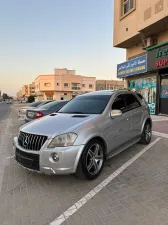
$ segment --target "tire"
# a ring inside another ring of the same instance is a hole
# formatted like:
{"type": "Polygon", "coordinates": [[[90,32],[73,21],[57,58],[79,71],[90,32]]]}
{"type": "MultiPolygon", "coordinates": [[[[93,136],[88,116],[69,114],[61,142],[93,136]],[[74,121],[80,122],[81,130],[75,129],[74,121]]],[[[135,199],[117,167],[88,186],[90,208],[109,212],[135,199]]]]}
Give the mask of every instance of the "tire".
{"type": "Polygon", "coordinates": [[[145,126],[144,127],[141,139],[139,143],[144,145],[148,145],[151,141],[152,137],[152,127],[150,123],[151,122],[146,122],[145,126]]]}
{"type": "Polygon", "coordinates": [[[85,179],[90,180],[96,179],[100,174],[104,166],[105,156],[105,149],[103,143],[98,139],[93,139],[86,145],[82,154],[77,168],[76,175],[78,177],[81,179],[85,179]]]}

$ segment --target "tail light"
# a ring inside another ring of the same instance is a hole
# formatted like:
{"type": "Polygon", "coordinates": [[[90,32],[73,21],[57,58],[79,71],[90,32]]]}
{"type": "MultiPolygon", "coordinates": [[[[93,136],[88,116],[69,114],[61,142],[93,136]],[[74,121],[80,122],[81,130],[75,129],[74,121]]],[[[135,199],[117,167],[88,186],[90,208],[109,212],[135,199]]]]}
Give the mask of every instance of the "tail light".
{"type": "Polygon", "coordinates": [[[41,112],[37,112],[36,117],[36,119],[43,117],[43,113],[41,112]]]}

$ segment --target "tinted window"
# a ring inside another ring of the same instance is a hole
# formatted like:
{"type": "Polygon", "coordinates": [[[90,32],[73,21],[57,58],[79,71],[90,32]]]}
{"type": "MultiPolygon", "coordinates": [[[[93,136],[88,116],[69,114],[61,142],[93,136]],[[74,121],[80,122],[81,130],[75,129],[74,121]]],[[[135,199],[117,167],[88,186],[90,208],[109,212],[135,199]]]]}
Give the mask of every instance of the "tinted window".
{"type": "Polygon", "coordinates": [[[62,108],[62,107],[68,103],[68,101],[62,101],[54,107],[53,110],[56,112],[62,108]]]}
{"type": "Polygon", "coordinates": [[[124,95],[126,103],[126,111],[132,110],[141,106],[137,98],[132,94],[128,94],[124,95]]]}
{"type": "Polygon", "coordinates": [[[51,100],[47,100],[45,101],[41,101],[41,104],[37,107],[40,107],[53,101],[51,100]]]}
{"type": "Polygon", "coordinates": [[[111,95],[99,95],[101,96],[95,95],[91,95],[89,96],[79,96],[75,98],[66,104],[59,112],[60,113],[72,113],[77,114],[75,113],[84,114],[100,114],[103,112],[111,97],[111,95]]]}
{"type": "Polygon", "coordinates": [[[125,106],[125,101],[123,97],[123,95],[118,95],[120,96],[117,96],[112,105],[112,110],[122,110],[120,111],[124,112],[125,106]]]}
{"type": "Polygon", "coordinates": [[[49,110],[59,105],[60,103],[60,101],[52,101],[54,102],[50,102],[42,106],[39,107],[42,109],[44,109],[49,110]]]}
{"type": "Polygon", "coordinates": [[[29,106],[34,107],[40,106],[39,105],[43,102],[41,101],[36,101],[38,102],[34,102],[30,104],[29,105],[29,106]]]}

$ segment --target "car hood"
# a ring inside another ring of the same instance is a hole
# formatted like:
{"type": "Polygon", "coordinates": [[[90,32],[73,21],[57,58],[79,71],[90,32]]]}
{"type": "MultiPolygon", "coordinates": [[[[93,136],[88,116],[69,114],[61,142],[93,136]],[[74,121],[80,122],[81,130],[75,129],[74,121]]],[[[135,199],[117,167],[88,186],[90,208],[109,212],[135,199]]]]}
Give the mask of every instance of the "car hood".
{"type": "Polygon", "coordinates": [[[99,116],[100,115],[89,115],[63,114],[57,114],[55,113],[50,115],[34,121],[24,125],[19,130],[28,133],[30,133],[40,135],[53,136],[64,133],[69,132],[75,132],[75,128],[76,129],[80,126],[99,116]]]}

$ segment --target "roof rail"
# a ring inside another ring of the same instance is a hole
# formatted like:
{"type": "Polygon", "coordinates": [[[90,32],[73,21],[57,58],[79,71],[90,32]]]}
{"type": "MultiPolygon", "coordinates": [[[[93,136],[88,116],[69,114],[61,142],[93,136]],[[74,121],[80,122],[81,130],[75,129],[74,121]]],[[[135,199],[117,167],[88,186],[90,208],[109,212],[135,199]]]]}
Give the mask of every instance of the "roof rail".
{"type": "Polygon", "coordinates": [[[120,88],[117,90],[122,90],[131,91],[131,89],[127,88],[120,88]]]}

